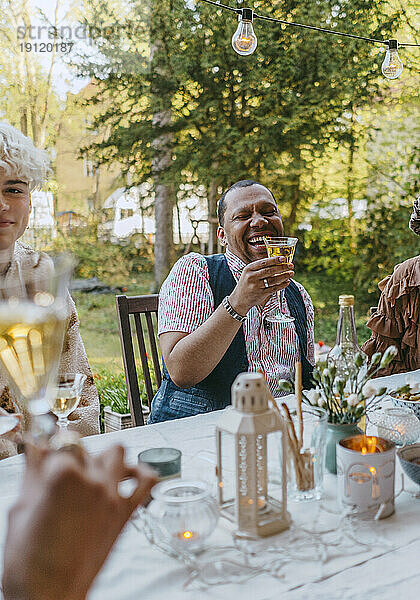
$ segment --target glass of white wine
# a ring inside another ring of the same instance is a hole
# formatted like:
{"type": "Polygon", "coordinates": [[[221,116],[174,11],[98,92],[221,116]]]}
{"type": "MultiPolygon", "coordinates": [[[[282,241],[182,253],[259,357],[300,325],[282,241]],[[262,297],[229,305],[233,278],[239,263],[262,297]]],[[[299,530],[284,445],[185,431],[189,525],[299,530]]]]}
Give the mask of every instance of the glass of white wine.
{"type": "MultiPolygon", "coordinates": [[[[33,265],[23,266],[11,278],[8,273],[0,279],[0,368],[4,381],[10,388],[13,393],[17,411],[25,415],[25,420],[29,417],[29,427],[33,417],[49,413],[49,397],[54,394],[65,329],[69,315],[68,288],[74,263],[69,255],[60,255],[54,258],[43,256],[36,269],[33,265]]],[[[27,428],[28,422],[22,425],[27,428]]]]}
{"type": "Polygon", "coordinates": [[[61,428],[67,428],[69,423],[68,415],[76,409],[79,403],[84,383],[86,379],[86,375],[78,373],[74,374],[70,373],[66,373],[60,376],[55,395],[49,398],[49,402],[51,410],[58,418],[57,425],[61,428]]]}
{"type": "MultiPolygon", "coordinates": [[[[289,237],[264,237],[264,242],[266,246],[268,255],[270,257],[279,256],[283,256],[288,264],[292,263],[296,246],[298,239],[289,237]]],[[[266,320],[270,322],[289,323],[295,321],[294,317],[286,315],[282,312],[282,306],[284,293],[284,289],[277,292],[277,296],[279,305],[279,310],[274,314],[269,315],[266,320]]]]}

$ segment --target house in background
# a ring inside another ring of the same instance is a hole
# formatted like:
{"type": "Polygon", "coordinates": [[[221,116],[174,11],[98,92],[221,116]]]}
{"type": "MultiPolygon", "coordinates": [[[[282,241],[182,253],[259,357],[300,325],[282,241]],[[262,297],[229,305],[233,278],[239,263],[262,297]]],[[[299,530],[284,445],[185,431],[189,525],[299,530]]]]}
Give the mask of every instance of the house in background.
{"type": "Polygon", "coordinates": [[[41,239],[44,241],[49,238],[56,238],[56,228],[54,214],[54,197],[51,191],[40,191],[38,190],[31,193],[31,198],[32,208],[29,219],[28,228],[22,237],[22,241],[30,245],[36,249],[41,239]]]}
{"type": "Polygon", "coordinates": [[[61,212],[72,211],[85,216],[101,208],[105,200],[121,182],[121,175],[118,166],[97,165],[92,157],[87,155],[81,157],[80,150],[94,141],[100,141],[97,133],[88,128],[93,119],[95,107],[83,106],[83,101],[95,94],[95,83],[91,82],[77,94],[67,93],[66,106],[61,119],[57,136],[55,162],[57,185],[56,211],[61,212]]]}
{"type": "MultiPolygon", "coordinates": [[[[103,203],[103,221],[98,227],[98,238],[109,240],[113,243],[128,243],[133,235],[140,234],[146,237],[152,244],[154,240],[155,230],[155,222],[153,213],[154,195],[149,184],[144,183],[139,186],[134,186],[130,188],[117,188],[103,203]]],[[[173,227],[176,243],[187,244],[191,242],[204,245],[208,241],[209,231],[205,199],[188,190],[189,194],[178,200],[178,207],[174,207],[173,220],[173,227]]]]}
{"type": "Polygon", "coordinates": [[[72,235],[73,230],[78,228],[87,224],[87,218],[71,210],[66,211],[61,211],[56,213],[56,220],[57,228],[63,233],[70,235],[72,235]]]}
{"type": "Polygon", "coordinates": [[[150,217],[144,217],[141,202],[142,199],[141,194],[145,191],[143,186],[138,187],[124,188],[119,188],[112,193],[103,203],[103,212],[104,218],[102,223],[98,227],[98,237],[101,239],[106,239],[114,243],[120,243],[129,240],[130,237],[137,233],[146,235],[153,234],[152,221],[154,220],[150,217]]]}
{"type": "MultiPolygon", "coordinates": [[[[77,221],[94,213],[103,220],[98,227],[98,234],[101,239],[107,239],[114,243],[130,243],[132,236],[143,235],[153,244],[155,231],[154,212],[154,195],[148,182],[133,188],[130,178],[123,176],[118,165],[98,165],[90,155],[81,156],[81,149],[101,139],[98,133],[88,128],[98,107],[84,105],[84,100],[96,94],[96,85],[93,80],[77,94],[68,93],[65,108],[57,133],[55,164],[56,169],[57,191],[55,205],[59,228],[71,232],[77,221]]],[[[205,188],[182,183],[178,192],[178,202],[174,209],[173,223],[174,241],[179,244],[206,244],[209,236],[205,188]]]]}
{"type": "MultiPolygon", "coordinates": [[[[304,221],[298,226],[298,229],[311,231],[312,227],[311,219],[315,218],[328,220],[343,219],[348,218],[349,214],[348,202],[346,198],[336,198],[331,200],[327,203],[323,202],[314,202],[307,214],[304,221]]],[[[353,218],[357,219],[361,219],[365,217],[367,212],[367,199],[354,199],[352,203],[353,218]]]]}

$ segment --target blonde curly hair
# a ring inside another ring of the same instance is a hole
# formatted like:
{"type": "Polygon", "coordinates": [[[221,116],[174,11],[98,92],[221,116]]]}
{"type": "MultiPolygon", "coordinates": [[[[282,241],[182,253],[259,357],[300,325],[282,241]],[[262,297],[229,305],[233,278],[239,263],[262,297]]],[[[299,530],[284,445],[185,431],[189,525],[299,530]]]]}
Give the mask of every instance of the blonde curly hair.
{"type": "Polygon", "coordinates": [[[51,172],[50,165],[50,160],[46,151],[36,148],[31,139],[9,124],[4,122],[0,122],[0,169],[6,173],[23,179],[28,182],[30,190],[41,187],[44,184],[51,172]]]}

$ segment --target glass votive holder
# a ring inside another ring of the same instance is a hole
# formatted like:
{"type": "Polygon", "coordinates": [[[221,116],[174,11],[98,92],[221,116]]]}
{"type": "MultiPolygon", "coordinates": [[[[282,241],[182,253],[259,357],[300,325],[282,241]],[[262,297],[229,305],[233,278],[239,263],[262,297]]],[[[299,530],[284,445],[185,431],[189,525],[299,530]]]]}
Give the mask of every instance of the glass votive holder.
{"type": "Polygon", "coordinates": [[[302,414],[303,433],[301,445],[300,442],[300,430],[299,419],[296,414],[292,414],[292,424],[286,420],[288,441],[287,456],[288,498],[292,500],[301,501],[319,500],[322,496],[326,445],[327,423],[328,416],[325,410],[315,408],[303,409],[302,414]]]}
{"type": "Polygon", "coordinates": [[[351,511],[355,515],[362,519],[383,519],[394,513],[395,444],[388,440],[374,436],[357,435],[343,439],[337,443],[337,463],[338,497],[343,509],[351,511]]]}
{"type": "Polygon", "coordinates": [[[138,463],[147,465],[156,471],[159,481],[180,477],[181,473],[181,451],[177,449],[164,447],[160,448],[150,448],[139,453],[138,458],[138,463]]]}
{"type": "Polygon", "coordinates": [[[377,419],[376,425],[378,430],[378,435],[393,442],[399,446],[416,443],[420,436],[420,421],[410,408],[397,407],[383,409],[377,419]]]}
{"type": "Polygon", "coordinates": [[[189,481],[180,479],[158,483],[152,490],[152,500],[147,509],[150,518],[149,522],[154,538],[163,537],[161,541],[167,544],[174,550],[189,553],[194,553],[202,550],[205,543],[215,528],[219,517],[219,513],[215,501],[211,495],[209,486],[205,482],[199,481],[189,481]]]}

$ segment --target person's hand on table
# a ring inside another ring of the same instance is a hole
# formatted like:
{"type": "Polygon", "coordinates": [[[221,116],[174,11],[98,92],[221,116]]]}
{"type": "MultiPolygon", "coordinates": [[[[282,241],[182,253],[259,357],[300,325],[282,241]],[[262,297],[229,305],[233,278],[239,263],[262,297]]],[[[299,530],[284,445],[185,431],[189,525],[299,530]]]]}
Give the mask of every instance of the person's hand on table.
{"type": "Polygon", "coordinates": [[[229,297],[230,305],[241,315],[245,316],[252,307],[257,305],[264,306],[267,301],[274,293],[283,289],[288,286],[290,280],[294,275],[294,268],[293,264],[285,262],[286,258],[277,256],[254,261],[246,265],[235,288],[229,297]]]}
{"type": "Polygon", "coordinates": [[[66,451],[54,451],[28,446],[27,451],[27,465],[20,497],[10,512],[8,530],[4,555],[3,590],[5,600],[83,600],[123,527],[137,506],[148,501],[151,488],[157,482],[153,472],[143,468],[127,466],[124,459],[124,449],[119,446],[113,447],[96,457],[90,457],[81,447],[66,451]],[[131,496],[122,498],[118,492],[118,484],[125,479],[133,479],[137,482],[131,496]]]}

